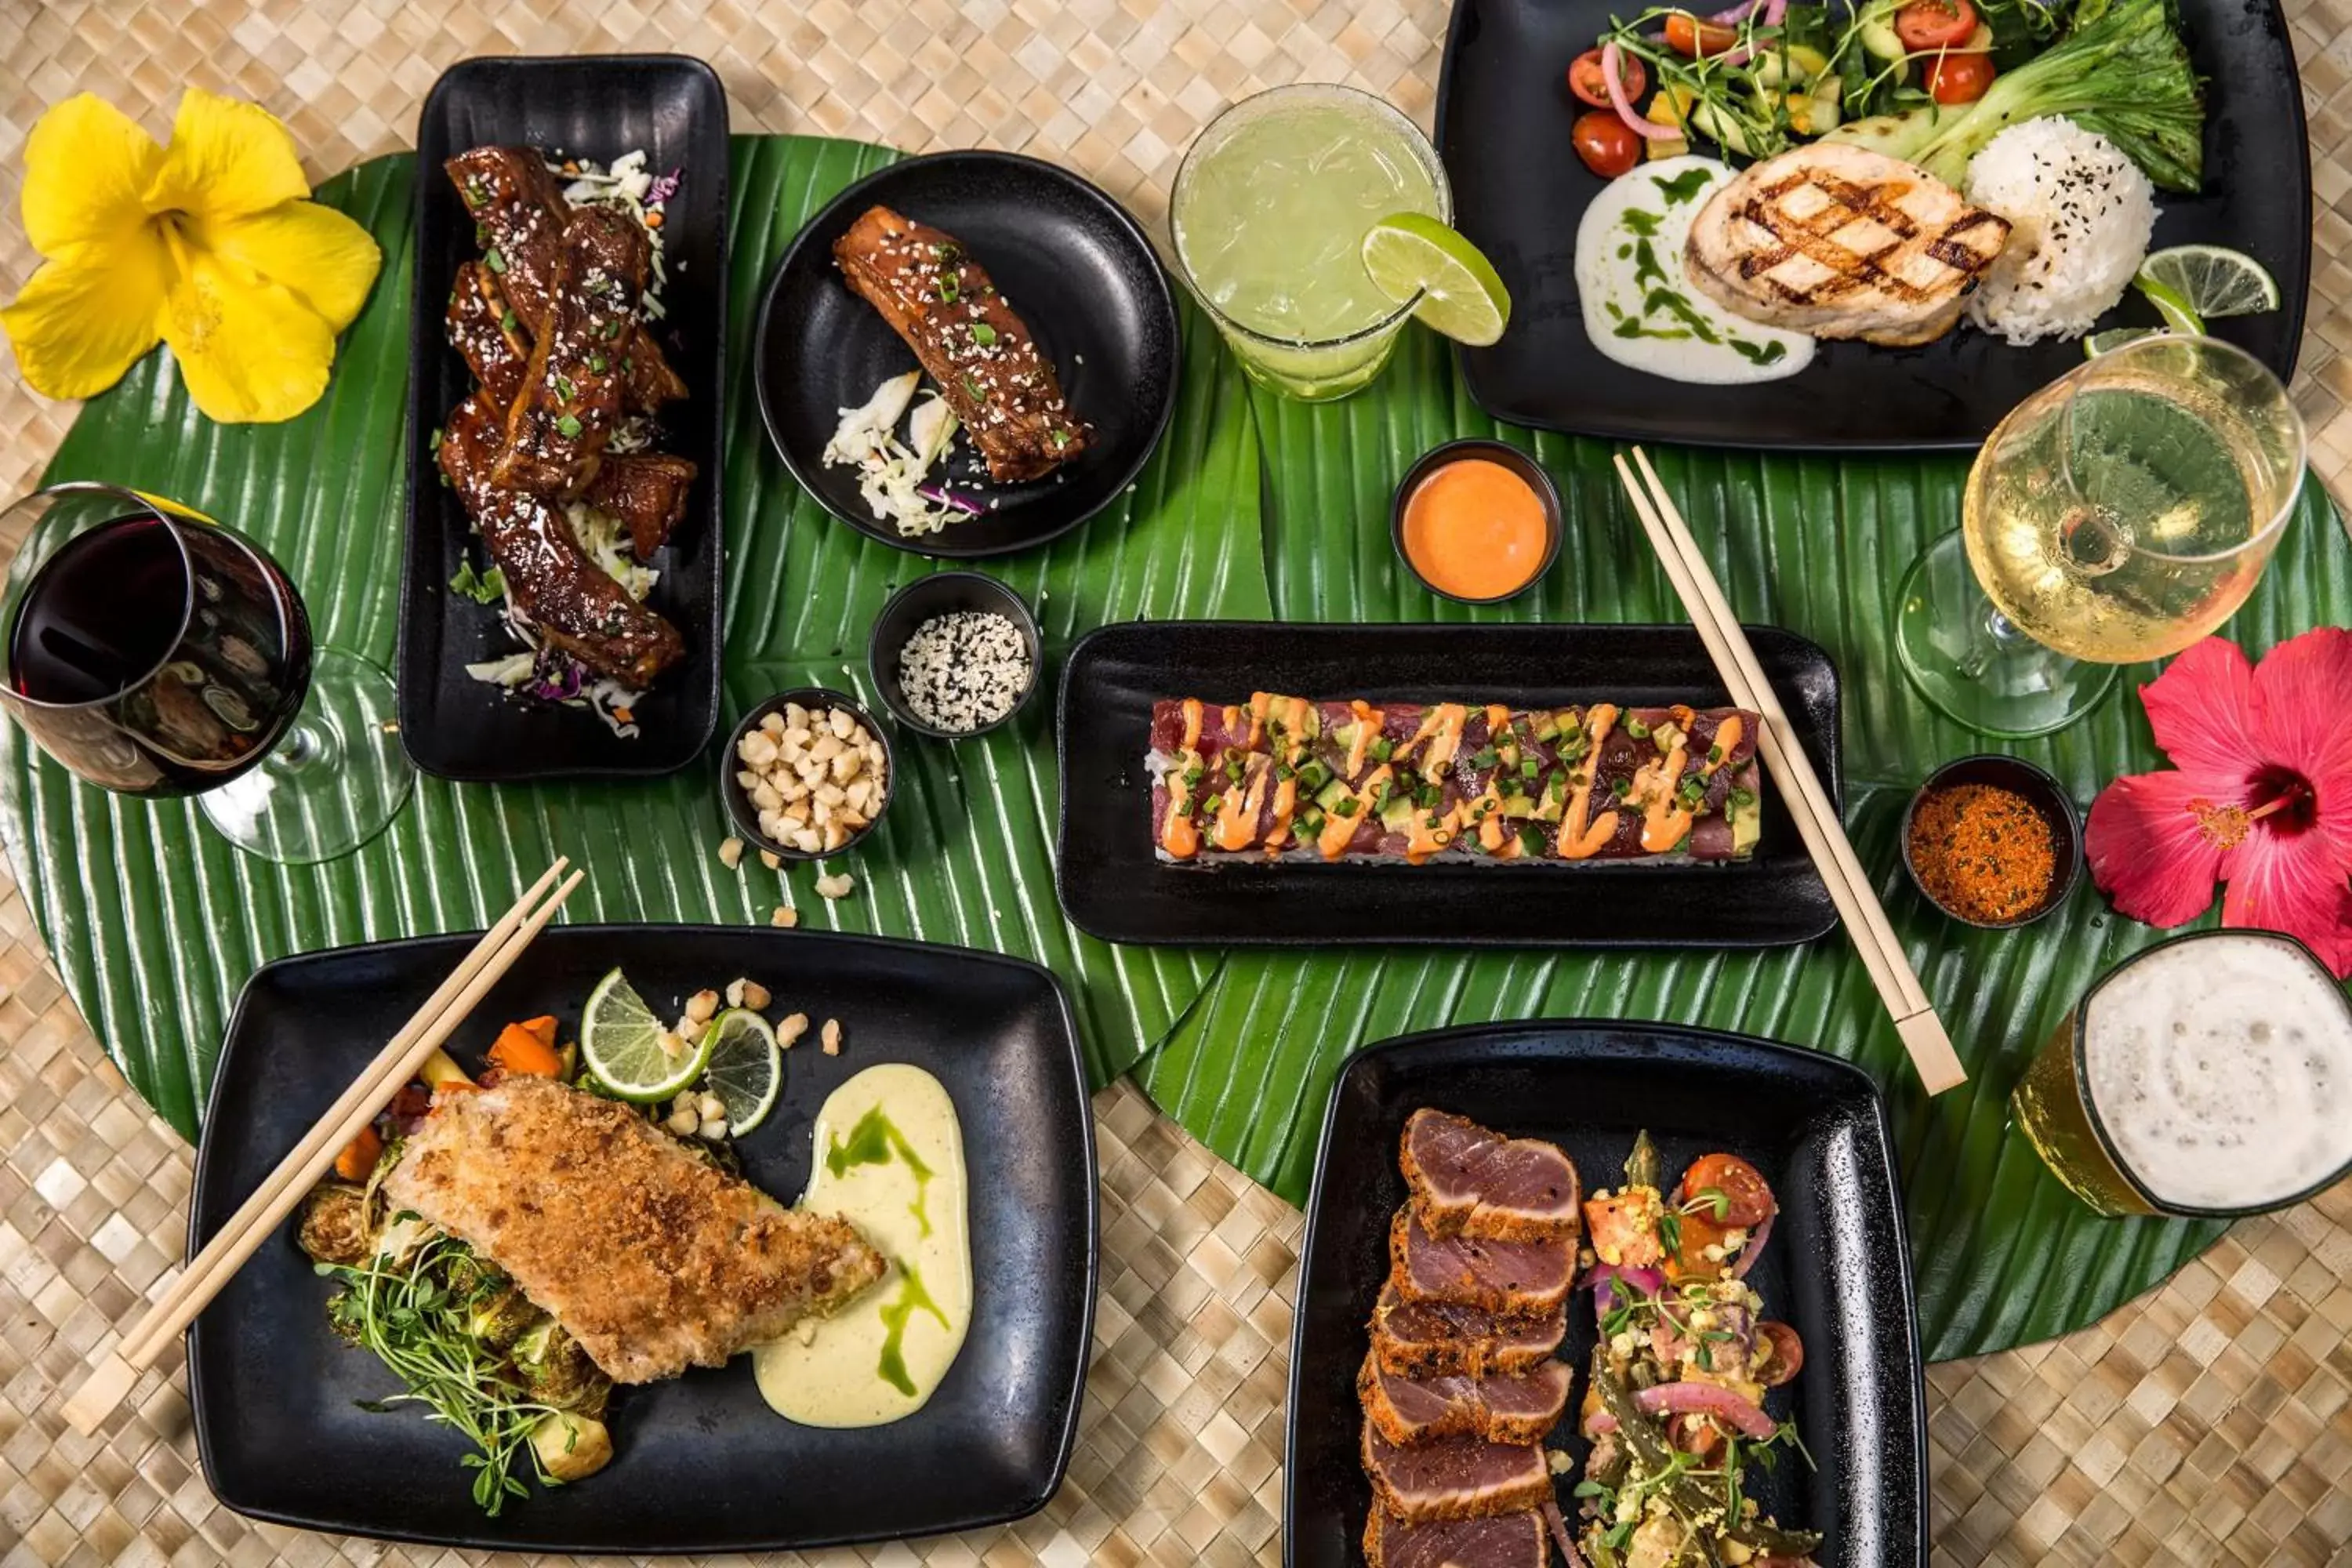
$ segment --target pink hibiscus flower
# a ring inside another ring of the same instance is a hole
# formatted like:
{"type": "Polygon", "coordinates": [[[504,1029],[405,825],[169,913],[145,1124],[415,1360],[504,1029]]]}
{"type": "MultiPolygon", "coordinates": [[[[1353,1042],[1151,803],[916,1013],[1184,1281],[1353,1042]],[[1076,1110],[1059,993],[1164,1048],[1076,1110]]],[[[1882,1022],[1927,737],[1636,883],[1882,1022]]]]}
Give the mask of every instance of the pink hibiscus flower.
{"type": "Polygon", "coordinates": [[[2223,924],[2284,931],[2302,939],[2341,979],[2352,975],[2352,630],[2322,626],[2279,646],[2256,667],[2234,643],[2210,637],[2184,652],[2140,692],[2156,738],[2176,770],[2120,777],[2100,794],[2088,816],[2085,850],[2095,879],[2122,913],[2162,928],[2188,922],[2210,906],[2215,881],[2226,882],[2223,924]]]}

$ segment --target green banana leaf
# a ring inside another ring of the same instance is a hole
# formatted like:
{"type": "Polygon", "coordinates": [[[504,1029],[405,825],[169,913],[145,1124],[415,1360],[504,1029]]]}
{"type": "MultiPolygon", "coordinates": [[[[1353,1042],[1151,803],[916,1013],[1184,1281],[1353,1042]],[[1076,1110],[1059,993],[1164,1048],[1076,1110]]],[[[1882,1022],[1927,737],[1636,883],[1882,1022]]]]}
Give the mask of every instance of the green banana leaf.
{"type": "MultiPolygon", "coordinates": [[[[2060,912],[2020,931],[1979,932],[1947,921],[1912,889],[1899,867],[1898,825],[1911,789],[1941,761],[1991,746],[1932,712],[1898,671],[1888,639],[1895,587],[1920,548],[1957,522],[1967,458],[1830,459],[1661,448],[1653,456],[1738,613],[1811,637],[1828,648],[1843,677],[1846,815],[1858,850],[1972,1078],[1932,1102],[1920,1090],[1863,968],[1840,933],[1800,948],[1757,953],[1332,952],[1315,956],[1236,952],[1201,1007],[1138,1072],[1154,1100],[1211,1148],[1296,1204],[1307,1194],[1325,1100],[1339,1066],[1360,1045],[1403,1032],[1464,1022],[1546,1016],[1649,1018],[1735,1029],[1813,1047],[1860,1063],[1885,1088],[1906,1194],[1924,1341],[1931,1359],[1950,1359],[2045,1338],[2089,1321],[2168,1276],[2221,1234],[2218,1224],[2095,1219],[2059,1186],[2008,1123],[2006,1098],[2027,1059],[2098,971],[2158,934],[2114,914],[2086,878],[2060,912]]],[[[1277,616],[1299,620],[1676,621],[1684,619],[1620,490],[1607,445],[1498,426],[1475,409],[1443,346],[1414,329],[1379,383],[1349,402],[1318,407],[1253,395],[1270,471],[1269,565],[1277,616]],[[1496,435],[1535,453],[1561,486],[1568,524],[1560,558],[1539,588],[1507,606],[1465,607],[1430,595],[1395,561],[1388,526],[1391,486],[1413,458],[1437,441],[1496,435]]],[[[2225,630],[2254,653],[2315,624],[2352,620],[2352,552],[2315,479],[2262,588],[2225,630]]],[[[2053,738],[2006,747],[2051,769],[2083,805],[2112,776],[2162,766],[2134,692],[2153,667],[2134,667],[2094,716],[2053,738]]]]}
{"type": "MultiPolygon", "coordinates": [[[[184,1134],[194,1137],[228,1008],[255,966],[292,951],[485,925],[559,852],[590,873],[564,911],[570,921],[764,921],[788,891],[805,925],[913,936],[1000,950],[1044,962],[1071,984],[1094,1080],[1116,1077],[1192,1005],[1216,955],[1116,949],[1077,934],[1059,915],[1048,856],[1057,802],[1049,701],[1039,700],[1007,730],[976,741],[905,744],[895,808],[853,861],[859,889],[837,903],[814,894],[814,868],[725,869],[714,851],[726,834],[715,755],[661,783],[477,786],[425,779],[392,829],[354,856],[315,868],[281,868],[234,852],[186,802],[124,800],[79,784],[0,723],[0,823],[19,883],[73,999],[139,1092],[184,1134]]],[[[369,227],[387,258],[373,297],[345,339],[328,395],[302,417],[277,426],[219,426],[194,414],[163,351],[83,410],[45,479],[104,479],[179,498],[250,533],[286,564],[306,597],[320,640],[389,663],[394,645],[404,505],[402,476],[415,158],[377,159],[328,183],[318,195],[369,227]]],[[[898,155],[880,148],[810,138],[739,137],[733,142],[729,410],[723,510],[729,556],[725,679],[730,721],[772,690],[816,679],[874,698],[862,664],[867,626],[887,593],[933,566],[836,523],[793,487],[760,427],[746,344],[762,286],[789,237],[833,193],[898,155]]],[[[999,569],[1038,609],[1052,658],[1080,632],[1123,616],[1265,616],[1257,449],[1240,377],[1201,318],[1188,311],[1180,407],[1168,438],[1132,493],[1071,537],[999,569]]]]}

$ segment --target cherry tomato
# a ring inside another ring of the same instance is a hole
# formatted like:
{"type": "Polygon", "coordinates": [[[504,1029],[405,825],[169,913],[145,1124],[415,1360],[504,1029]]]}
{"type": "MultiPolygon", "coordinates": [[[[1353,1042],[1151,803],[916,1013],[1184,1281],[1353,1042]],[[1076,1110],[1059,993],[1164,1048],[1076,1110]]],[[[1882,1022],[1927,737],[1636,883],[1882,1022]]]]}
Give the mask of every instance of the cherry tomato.
{"type": "Polygon", "coordinates": [[[1775,1211],[1775,1203],[1768,1184],[1752,1164],[1732,1154],[1718,1152],[1702,1155],[1687,1168],[1681,1187],[1685,1202],[1697,1208],[1696,1201],[1718,1192],[1724,1196],[1720,1214],[1707,1208],[1706,1217],[1727,1228],[1753,1228],[1775,1211]]]}
{"type": "Polygon", "coordinates": [[[1801,1368],[1804,1359],[1802,1342],[1796,1331],[1786,1323],[1763,1320],[1756,1324],[1757,1337],[1770,1345],[1770,1354],[1758,1370],[1759,1380],[1767,1387],[1780,1386],[1792,1380],[1801,1368]]]}
{"type": "Polygon", "coordinates": [[[1643,158],[1642,138],[1611,110],[1590,110],[1579,117],[1572,128],[1572,146],[1589,169],[1604,178],[1614,178],[1631,171],[1643,158]]]}
{"type": "Polygon", "coordinates": [[[1973,102],[1984,96],[1997,73],[1989,56],[1975,54],[1946,54],[1934,57],[1927,64],[1924,85],[1937,104],[1960,105],[1973,102]]]}
{"type": "Polygon", "coordinates": [[[1729,26],[1701,20],[1690,13],[1676,11],[1666,16],[1664,30],[1668,46],[1687,58],[1726,53],[1736,46],[1738,37],[1737,30],[1729,26]]]}
{"type": "Polygon", "coordinates": [[[1912,0],[1896,13],[1895,26],[1898,39],[1906,48],[1917,54],[1945,49],[1965,43],[1973,36],[1978,25],[1978,15],[1970,0],[1912,0]]]}
{"type": "MultiPolygon", "coordinates": [[[[1602,50],[1598,47],[1585,51],[1570,66],[1567,80],[1575,98],[1594,108],[1612,107],[1601,65],[1602,50]]],[[[1640,58],[1620,49],[1617,77],[1629,102],[1637,100],[1647,88],[1647,69],[1640,58]]]]}

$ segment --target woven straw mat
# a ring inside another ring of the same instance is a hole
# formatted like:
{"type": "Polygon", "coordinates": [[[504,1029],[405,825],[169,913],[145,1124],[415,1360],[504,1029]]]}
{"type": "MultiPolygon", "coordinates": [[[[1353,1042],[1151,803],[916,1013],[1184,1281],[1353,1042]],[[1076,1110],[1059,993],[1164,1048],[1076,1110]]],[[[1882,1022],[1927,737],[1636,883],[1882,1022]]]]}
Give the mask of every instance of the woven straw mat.
{"type": "MultiPolygon", "coordinates": [[[[674,50],[709,59],[727,85],[735,130],[824,133],[924,150],[980,145],[1021,150],[1077,167],[1159,223],[1181,150],[1220,107],[1261,87],[1303,79],[1349,80],[1428,121],[1447,13],[1439,0],[1222,0],[763,5],[656,0],[414,5],[387,0],[196,4],[0,1],[0,292],[11,296],[36,263],[15,216],[23,141],[45,106],[88,89],[164,134],[184,83],[255,99],[289,123],[316,178],[408,143],[421,99],[443,68],[472,54],[674,50]]],[[[2342,1187],[2312,1205],[2247,1224],[2161,1289],[2064,1341],[1930,1370],[1931,1527],[1937,1563],[2352,1563],[2352,1191],[2342,1187]]],[[[64,1386],[180,1258],[191,1152],[131,1095],[61,991],[22,899],[0,873],[0,1564],[436,1563],[476,1557],[310,1534],[247,1521],[215,1504],[200,1475],[176,1348],[100,1440],[72,1436],[56,1415],[64,1386]]],[[[1124,1083],[1097,1098],[1103,1190],[1103,1293],[1081,1436],[1066,1484],[1042,1515],[995,1531],[825,1555],[842,1564],[1278,1562],[1283,1410],[1300,1216],[1208,1153],[1124,1083]]],[[[2352,0],[2286,0],[2312,123],[2318,268],[2296,397],[2311,424],[2316,467],[2340,497],[2352,494],[2352,0]]],[[[28,489],[74,414],[31,394],[0,365],[0,500],[28,489]]]]}

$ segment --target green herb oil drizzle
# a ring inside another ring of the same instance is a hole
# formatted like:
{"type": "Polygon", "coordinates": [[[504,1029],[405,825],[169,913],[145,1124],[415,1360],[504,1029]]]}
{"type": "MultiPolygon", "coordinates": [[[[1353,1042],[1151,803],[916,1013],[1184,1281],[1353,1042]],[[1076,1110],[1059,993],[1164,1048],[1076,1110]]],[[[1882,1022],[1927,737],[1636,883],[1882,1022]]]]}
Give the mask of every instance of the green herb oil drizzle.
{"type": "Polygon", "coordinates": [[[927,1166],[878,1104],[869,1109],[850,1131],[845,1141],[838,1135],[832,1140],[824,1160],[829,1173],[837,1179],[857,1165],[886,1163],[895,1157],[908,1166],[917,1184],[917,1198],[908,1207],[921,1226],[920,1236],[928,1237],[933,1230],[927,1213],[927,1191],[934,1173],[927,1166]]]}
{"type": "Polygon", "coordinates": [[[879,1309],[887,1331],[877,1369],[880,1376],[905,1395],[912,1398],[918,1391],[906,1368],[902,1342],[908,1323],[916,1310],[928,1311],[945,1330],[953,1331],[948,1317],[929,1294],[916,1268],[901,1261],[902,1281],[898,1300],[879,1309]]]}

